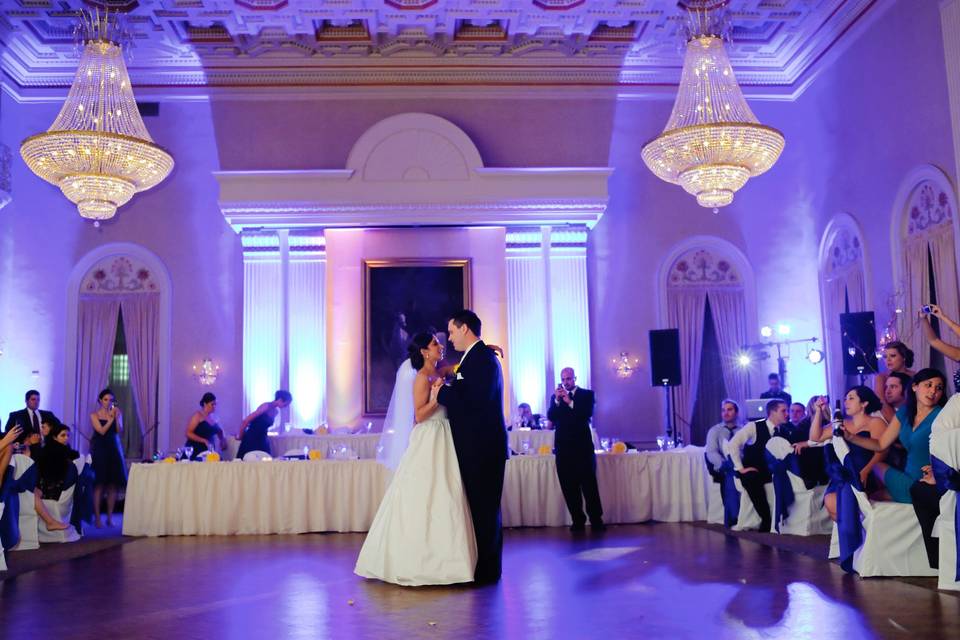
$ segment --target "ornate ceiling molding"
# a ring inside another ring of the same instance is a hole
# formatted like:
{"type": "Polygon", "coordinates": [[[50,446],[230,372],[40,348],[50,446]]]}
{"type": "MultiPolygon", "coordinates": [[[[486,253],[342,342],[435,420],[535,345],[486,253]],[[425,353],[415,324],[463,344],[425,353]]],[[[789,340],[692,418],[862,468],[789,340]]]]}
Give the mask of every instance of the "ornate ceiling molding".
{"type": "Polygon", "coordinates": [[[227,222],[236,230],[263,228],[412,226],[502,226],[575,225],[595,226],[605,211],[608,199],[607,184],[612,168],[484,168],[478,151],[467,135],[450,122],[431,114],[411,113],[388,118],[373,126],[356,141],[344,170],[288,171],[230,171],[213,173],[220,186],[219,206],[227,222]]]}
{"type": "MultiPolygon", "coordinates": [[[[143,0],[107,4],[132,6],[126,19],[135,47],[128,67],[137,86],[242,88],[443,85],[522,86],[612,86],[626,89],[677,84],[681,63],[677,30],[681,22],[675,0],[626,1],[622,0],[504,0],[496,3],[483,0],[386,0],[359,2],[340,0],[143,0]]],[[[740,85],[785,91],[800,82],[820,60],[873,6],[888,4],[890,0],[730,0],[734,42],[729,51],[740,85]]],[[[76,10],[87,5],[83,0],[33,0],[0,6],[0,66],[19,88],[59,88],[69,86],[76,67],[76,47],[72,33],[76,10]]]]}

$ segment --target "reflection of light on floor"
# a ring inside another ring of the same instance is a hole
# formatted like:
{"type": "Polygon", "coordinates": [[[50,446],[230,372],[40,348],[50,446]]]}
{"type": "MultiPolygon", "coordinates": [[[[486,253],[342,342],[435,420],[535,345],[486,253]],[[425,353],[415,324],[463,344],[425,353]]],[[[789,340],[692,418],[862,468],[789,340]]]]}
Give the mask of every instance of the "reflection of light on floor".
{"type": "Polygon", "coordinates": [[[575,559],[590,561],[608,561],[617,559],[634,552],[641,550],[643,547],[604,547],[584,551],[574,555],[575,559]]]}
{"type": "Polygon", "coordinates": [[[283,619],[289,630],[288,637],[303,640],[328,637],[329,631],[328,627],[329,617],[328,613],[327,592],[319,587],[316,578],[302,573],[288,574],[283,580],[282,610],[283,619]]]}
{"type": "Polygon", "coordinates": [[[789,598],[787,608],[781,620],[773,627],[750,629],[738,620],[729,619],[728,623],[736,628],[738,638],[753,638],[795,640],[818,639],[841,636],[848,640],[866,639],[875,637],[866,628],[860,614],[851,607],[834,601],[824,596],[818,589],[807,583],[795,582],[786,586],[789,598]]]}

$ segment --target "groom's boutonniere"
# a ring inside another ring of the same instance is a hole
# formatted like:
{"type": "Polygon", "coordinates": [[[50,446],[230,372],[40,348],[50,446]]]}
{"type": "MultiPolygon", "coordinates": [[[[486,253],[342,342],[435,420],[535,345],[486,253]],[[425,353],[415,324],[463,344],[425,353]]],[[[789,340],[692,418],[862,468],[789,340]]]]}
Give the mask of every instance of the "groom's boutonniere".
{"type": "Polygon", "coordinates": [[[457,374],[458,373],[460,368],[460,364],[459,363],[455,365],[454,365],[452,370],[454,374],[457,374]]]}

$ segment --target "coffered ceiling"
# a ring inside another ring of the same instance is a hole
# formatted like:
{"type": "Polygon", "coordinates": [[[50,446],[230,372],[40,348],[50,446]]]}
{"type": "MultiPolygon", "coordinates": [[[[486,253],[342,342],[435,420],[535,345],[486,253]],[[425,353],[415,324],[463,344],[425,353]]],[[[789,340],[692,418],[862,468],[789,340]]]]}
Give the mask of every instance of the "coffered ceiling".
{"type": "MultiPolygon", "coordinates": [[[[78,10],[106,5],[125,14],[125,24],[133,44],[129,66],[135,85],[162,87],[264,87],[424,85],[658,86],[676,84],[679,77],[681,12],[675,0],[109,0],[0,0],[0,63],[7,77],[20,88],[66,87],[71,82],[79,52],[74,33],[78,10]]],[[[791,89],[853,26],[886,0],[730,0],[729,7],[733,38],[730,53],[739,81],[745,86],[791,89]]]]}

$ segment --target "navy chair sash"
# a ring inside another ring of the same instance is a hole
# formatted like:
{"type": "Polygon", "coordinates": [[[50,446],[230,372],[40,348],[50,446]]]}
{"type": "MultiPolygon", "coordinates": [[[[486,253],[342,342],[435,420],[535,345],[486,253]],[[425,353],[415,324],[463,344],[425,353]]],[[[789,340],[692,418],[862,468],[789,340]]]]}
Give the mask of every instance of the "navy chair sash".
{"type": "Polygon", "coordinates": [[[721,490],[722,500],[724,507],[724,526],[728,528],[732,527],[738,523],[741,496],[735,485],[736,472],[731,460],[728,457],[721,466],[719,470],[722,475],[721,490]]]}
{"type": "Polygon", "coordinates": [[[846,572],[853,573],[853,558],[855,551],[863,545],[864,533],[861,521],[861,514],[854,490],[863,491],[859,471],[855,468],[853,456],[847,455],[843,463],[839,461],[831,443],[825,448],[829,450],[827,468],[831,487],[836,487],[837,499],[837,519],[840,567],[846,572]]]}
{"type": "Polygon", "coordinates": [[[777,458],[767,450],[766,457],[771,476],[775,494],[775,516],[774,521],[776,530],[779,534],[781,521],[788,517],[790,508],[795,503],[795,495],[792,484],[788,475],[788,471],[800,477],[801,473],[799,459],[795,453],[790,453],[782,459],[777,458]]]}
{"type": "Polygon", "coordinates": [[[960,472],[935,456],[931,456],[931,465],[937,488],[941,496],[948,491],[953,491],[958,494],[958,500],[954,512],[954,518],[956,553],[955,581],[960,581],[960,472]]]}
{"type": "Polygon", "coordinates": [[[20,506],[20,494],[24,492],[32,493],[36,486],[38,474],[37,465],[33,464],[18,478],[14,478],[14,471],[13,467],[8,467],[0,487],[0,499],[5,505],[2,517],[0,517],[0,543],[6,551],[20,542],[19,522],[20,506]]]}
{"type": "Polygon", "coordinates": [[[75,474],[74,487],[73,504],[71,513],[70,522],[81,535],[83,522],[92,523],[94,506],[93,499],[93,491],[94,475],[91,465],[87,462],[79,474],[75,473],[76,467],[72,465],[75,474]]]}

